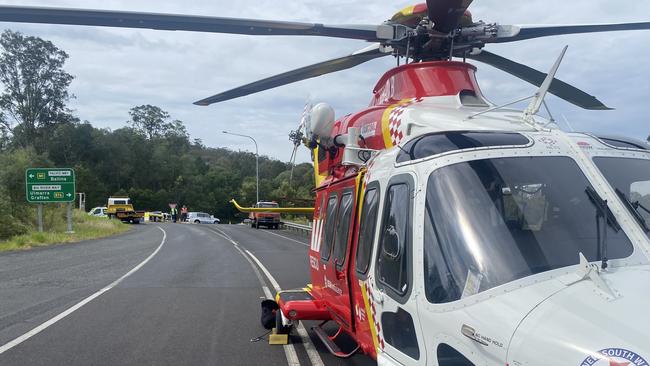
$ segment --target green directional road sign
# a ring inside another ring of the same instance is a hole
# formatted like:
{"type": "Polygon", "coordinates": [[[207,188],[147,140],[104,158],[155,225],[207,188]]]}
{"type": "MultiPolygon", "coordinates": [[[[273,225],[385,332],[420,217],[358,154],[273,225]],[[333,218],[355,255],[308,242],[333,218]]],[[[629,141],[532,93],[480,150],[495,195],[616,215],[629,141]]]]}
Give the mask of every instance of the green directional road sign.
{"type": "Polygon", "coordinates": [[[44,203],[73,202],[75,199],[75,177],[74,170],[69,168],[30,168],[26,170],[26,197],[28,202],[33,203],[44,203]]]}

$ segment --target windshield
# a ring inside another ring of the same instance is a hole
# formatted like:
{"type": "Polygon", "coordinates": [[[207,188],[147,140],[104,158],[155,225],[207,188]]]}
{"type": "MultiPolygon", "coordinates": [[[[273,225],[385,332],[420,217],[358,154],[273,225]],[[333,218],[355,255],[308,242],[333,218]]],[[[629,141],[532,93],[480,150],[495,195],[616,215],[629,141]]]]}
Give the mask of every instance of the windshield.
{"type": "Polygon", "coordinates": [[[262,208],[277,208],[278,206],[278,204],[276,203],[259,203],[259,207],[262,208]]]}
{"type": "MultiPolygon", "coordinates": [[[[605,177],[612,186],[620,191],[630,203],[632,205],[625,205],[631,210],[635,210],[634,215],[640,215],[646,223],[650,224],[650,192],[650,160],[615,157],[595,157],[594,161],[605,177]]],[[[650,232],[646,231],[646,235],[650,236],[650,232]]]]}
{"type": "MultiPolygon", "coordinates": [[[[579,263],[580,251],[591,261],[599,260],[597,225],[602,225],[598,210],[586,192],[589,182],[572,159],[565,157],[511,157],[459,163],[436,170],[430,175],[427,188],[424,238],[426,293],[428,300],[434,303],[454,301],[526,276],[579,263]]],[[[610,223],[607,234],[608,257],[612,259],[626,257],[632,254],[633,246],[625,234],[610,223]]]]}

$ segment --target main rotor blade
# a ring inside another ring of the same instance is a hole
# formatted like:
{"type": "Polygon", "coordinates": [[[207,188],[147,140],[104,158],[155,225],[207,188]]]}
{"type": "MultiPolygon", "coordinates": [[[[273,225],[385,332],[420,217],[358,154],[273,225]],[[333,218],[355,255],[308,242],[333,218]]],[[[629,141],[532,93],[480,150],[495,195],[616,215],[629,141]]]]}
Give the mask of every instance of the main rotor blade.
{"type": "Polygon", "coordinates": [[[457,27],[463,15],[472,2],[474,0],[427,0],[428,16],[430,20],[434,22],[434,26],[433,29],[443,33],[449,33],[457,27]]]}
{"type": "Polygon", "coordinates": [[[319,63],[293,70],[267,78],[223,92],[201,100],[194,102],[194,104],[203,106],[240,97],[307,79],[351,68],[358,65],[379,57],[388,55],[391,53],[381,53],[377,44],[375,48],[319,63]]]}
{"type": "Polygon", "coordinates": [[[255,35],[274,35],[319,36],[355,39],[373,41],[377,40],[376,32],[377,26],[365,25],[340,26],[336,25],[330,26],[321,24],[232,18],[135,12],[37,7],[0,6],[0,21],[13,22],[74,25],[153,29],[158,30],[172,30],[255,35]]]}
{"type": "MultiPolygon", "coordinates": [[[[487,51],[482,51],[480,54],[467,57],[492,66],[524,80],[538,87],[542,85],[547,75],[532,68],[487,51]]],[[[595,97],[575,87],[555,78],[551,84],[548,92],[568,102],[585,109],[592,110],[611,110],[595,97]]]]}
{"type": "Polygon", "coordinates": [[[568,25],[544,26],[515,26],[507,27],[512,30],[506,35],[490,40],[485,42],[496,43],[511,42],[535,38],[571,34],[618,31],[641,30],[646,30],[650,29],[650,22],[638,22],[636,23],[624,23],[602,24],[568,25]]]}

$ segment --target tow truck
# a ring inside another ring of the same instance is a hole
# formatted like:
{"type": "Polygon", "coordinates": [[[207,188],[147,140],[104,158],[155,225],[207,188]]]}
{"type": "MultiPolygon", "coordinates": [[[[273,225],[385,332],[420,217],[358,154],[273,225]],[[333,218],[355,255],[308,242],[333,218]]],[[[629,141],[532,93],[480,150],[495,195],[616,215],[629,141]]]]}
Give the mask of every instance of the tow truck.
{"type": "Polygon", "coordinates": [[[116,218],[126,223],[139,224],[141,219],[144,217],[144,211],[136,211],[133,206],[130,198],[123,196],[113,196],[108,198],[107,210],[107,214],[110,219],[116,218]]]}

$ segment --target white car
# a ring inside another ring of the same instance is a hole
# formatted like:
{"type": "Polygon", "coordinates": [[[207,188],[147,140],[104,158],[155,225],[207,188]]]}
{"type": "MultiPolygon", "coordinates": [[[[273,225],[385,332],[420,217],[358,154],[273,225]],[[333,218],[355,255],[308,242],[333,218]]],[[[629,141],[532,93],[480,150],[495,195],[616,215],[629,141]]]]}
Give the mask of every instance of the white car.
{"type": "Polygon", "coordinates": [[[88,215],[99,217],[107,217],[107,207],[95,207],[88,212],[88,215]]]}
{"type": "Polygon", "coordinates": [[[198,224],[203,223],[215,224],[219,224],[220,220],[211,215],[207,213],[199,212],[189,212],[187,216],[187,222],[198,224]]]}

